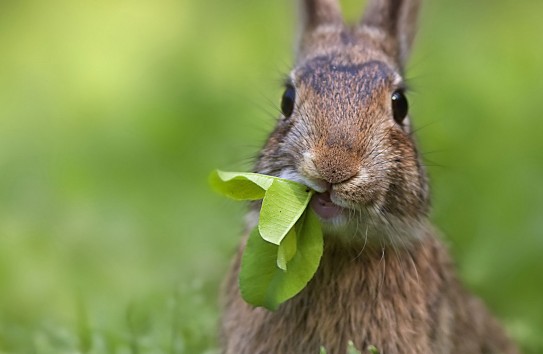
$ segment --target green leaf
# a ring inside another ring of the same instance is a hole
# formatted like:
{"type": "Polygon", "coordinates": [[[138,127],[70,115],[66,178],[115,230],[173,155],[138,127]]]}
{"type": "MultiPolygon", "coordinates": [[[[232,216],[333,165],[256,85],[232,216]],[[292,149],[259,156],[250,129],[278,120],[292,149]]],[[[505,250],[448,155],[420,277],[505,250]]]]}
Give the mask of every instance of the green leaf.
{"type": "Polygon", "coordinates": [[[254,229],[249,238],[243,255],[239,279],[241,296],[249,303],[255,306],[262,306],[270,310],[275,310],[280,304],[298,294],[306,285],[316,272],[323,252],[323,236],[317,216],[309,209],[304,213],[295,226],[297,238],[297,250],[288,265],[288,270],[284,271],[279,268],[276,260],[279,247],[262,239],[259,234],[258,228],[254,229]]]}
{"type": "Polygon", "coordinates": [[[263,199],[258,226],[252,231],[243,254],[239,280],[242,297],[248,302],[256,306],[262,306],[272,310],[301,291],[316,272],[322,255],[323,237],[318,219],[312,210],[305,210],[314,192],[302,184],[280,178],[252,173],[225,172],[217,170],[210,175],[210,183],[216,191],[236,200],[252,200],[263,199]]]}
{"type": "Polygon", "coordinates": [[[296,232],[294,226],[287,234],[280,244],[278,248],[277,261],[277,266],[281,269],[285,271],[287,270],[287,263],[293,258],[296,253],[297,249],[296,232]]]}
{"type": "Polygon", "coordinates": [[[270,243],[261,238],[257,228],[255,227],[250,235],[243,253],[239,279],[240,292],[245,301],[256,306],[264,306],[269,293],[274,291],[270,289],[272,281],[278,272],[282,272],[276,265],[276,261],[278,246],[270,243]]]}
{"type": "Polygon", "coordinates": [[[270,187],[276,178],[275,177],[252,173],[226,172],[217,170],[212,172],[209,179],[210,185],[219,193],[236,200],[256,200],[264,198],[266,190],[270,187]]]}
{"type": "Polygon", "coordinates": [[[262,205],[258,226],[260,234],[265,240],[274,244],[279,245],[283,239],[292,228],[304,211],[314,192],[302,184],[280,179],[276,179],[267,190],[262,205]]]}
{"type": "Polygon", "coordinates": [[[376,347],[372,345],[368,346],[368,351],[372,354],[380,354],[379,350],[376,347]]]}

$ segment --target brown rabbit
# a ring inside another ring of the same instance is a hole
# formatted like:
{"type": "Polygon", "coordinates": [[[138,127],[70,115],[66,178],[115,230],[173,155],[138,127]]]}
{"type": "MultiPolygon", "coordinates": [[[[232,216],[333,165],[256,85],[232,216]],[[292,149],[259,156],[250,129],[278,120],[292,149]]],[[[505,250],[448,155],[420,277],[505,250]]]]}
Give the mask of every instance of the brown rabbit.
{"type": "MultiPolygon", "coordinates": [[[[412,43],[420,0],[370,0],[361,23],[351,28],[344,25],[338,0],[301,0],[302,28],[295,67],[290,74],[281,104],[282,116],[259,156],[255,172],[283,177],[306,184],[318,192],[310,203],[319,217],[325,234],[325,249],[318,271],[303,291],[273,312],[250,306],[240,298],[237,280],[245,236],[225,285],[221,330],[223,353],[230,354],[308,353],[317,354],[321,345],[331,354],[345,354],[349,339],[361,351],[374,344],[383,354],[464,353],[469,354],[518,353],[517,349],[481,302],[465,290],[459,282],[447,250],[428,220],[429,198],[426,174],[412,136],[402,73],[412,43]]],[[[247,231],[257,225],[259,205],[254,204],[248,216],[247,231]]]]}

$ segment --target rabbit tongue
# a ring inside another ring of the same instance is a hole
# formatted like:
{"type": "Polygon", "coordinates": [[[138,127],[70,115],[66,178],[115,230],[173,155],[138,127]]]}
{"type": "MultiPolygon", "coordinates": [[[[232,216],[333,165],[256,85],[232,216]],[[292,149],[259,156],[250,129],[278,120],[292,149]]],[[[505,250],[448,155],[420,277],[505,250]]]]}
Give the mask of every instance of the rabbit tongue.
{"type": "Polygon", "coordinates": [[[344,210],[343,208],[335,204],[331,200],[329,191],[324,193],[318,193],[313,196],[311,202],[310,201],[311,206],[316,213],[321,219],[326,220],[330,220],[337,216],[341,215],[344,210]]]}

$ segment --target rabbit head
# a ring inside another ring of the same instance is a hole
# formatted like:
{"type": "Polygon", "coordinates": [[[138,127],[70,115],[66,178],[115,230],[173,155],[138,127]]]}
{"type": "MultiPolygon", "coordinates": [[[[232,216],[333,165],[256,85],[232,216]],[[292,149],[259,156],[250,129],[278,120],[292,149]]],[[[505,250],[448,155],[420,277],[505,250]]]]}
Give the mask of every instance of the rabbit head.
{"type": "Polygon", "coordinates": [[[345,26],[341,13],[339,2],[335,0],[300,0],[301,25],[295,65],[287,79],[281,105],[282,114],[259,157],[256,172],[282,177],[303,183],[317,191],[310,204],[319,216],[327,235],[339,235],[341,239],[360,240],[376,239],[391,242],[404,242],[418,238],[416,228],[424,222],[429,207],[427,180],[411,132],[403,73],[403,69],[413,41],[419,4],[419,0],[370,0],[361,21],[355,26],[345,26]]]}

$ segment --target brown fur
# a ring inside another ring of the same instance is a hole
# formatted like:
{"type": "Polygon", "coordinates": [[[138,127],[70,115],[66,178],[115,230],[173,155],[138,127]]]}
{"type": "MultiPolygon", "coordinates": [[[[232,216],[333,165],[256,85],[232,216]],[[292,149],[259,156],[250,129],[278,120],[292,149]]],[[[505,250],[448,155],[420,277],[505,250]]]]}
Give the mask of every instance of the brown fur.
{"type": "MultiPolygon", "coordinates": [[[[288,80],[296,91],[295,109],[291,117],[282,117],[261,153],[256,168],[257,172],[289,178],[306,184],[319,192],[329,191],[333,201],[348,210],[348,214],[334,224],[323,222],[325,237],[325,251],[316,275],[302,292],[282,305],[274,312],[252,307],[241,299],[237,281],[244,239],[225,284],[222,325],[222,339],[224,354],[293,353],[317,353],[322,344],[332,354],[343,354],[350,339],[360,350],[374,344],[385,354],[435,353],[516,354],[517,349],[481,302],[465,291],[458,281],[446,250],[427,220],[429,202],[426,175],[414,142],[408,120],[399,123],[392,120],[391,93],[404,87],[402,71],[412,43],[419,4],[417,0],[370,0],[361,24],[352,28],[343,25],[338,2],[331,0],[300,0],[302,9],[302,29],[296,65],[288,80]]],[[[259,204],[253,204],[247,229],[255,227],[259,204]]]]}
{"type": "Polygon", "coordinates": [[[430,228],[420,244],[410,249],[383,249],[367,247],[361,252],[327,244],[320,268],[314,278],[300,294],[280,307],[276,312],[251,307],[240,298],[237,282],[239,267],[239,254],[226,283],[225,312],[223,316],[224,354],[309,353],[317,354],[321,345],[327,348],[329,354],[346,354],[347,343],[351,339],[357,348],[364,349],[374,344],[382,354],[463,353],[517,353],[515,347],[506,337],[498,324],[488,313],[480,301],[466,293],[454,275],[454,270],[445,248],[435,237],[430,228]]]}

